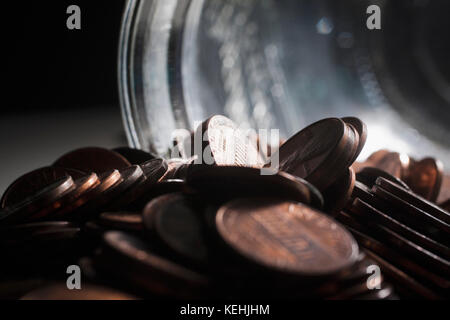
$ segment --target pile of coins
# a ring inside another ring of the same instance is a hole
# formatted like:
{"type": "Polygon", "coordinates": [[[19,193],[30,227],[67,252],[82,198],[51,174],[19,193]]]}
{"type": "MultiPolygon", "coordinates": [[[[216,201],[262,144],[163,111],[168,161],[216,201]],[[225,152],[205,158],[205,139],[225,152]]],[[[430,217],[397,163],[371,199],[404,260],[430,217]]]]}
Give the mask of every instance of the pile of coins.
{"type": "Polygon", "coordinates": [[[357,164],[359,170],[351,202],[335,217],[348,227],[365,250],[366,254],[379,264],[392,283],[396,284],[397,291],[404,296],[414,297],[418,296],[433,299],[448,297],[450,268],[450,224],[450,215],[448,211],[448,198],[439,205],[433,202],[448,196],[448,177],[444,177],[442,165],[439,161],[429,158],[418,161],[398,153],[381,150],[369,157],[366,162],[357,164]]]}
{"type": "MultiPolygon", "coordinates": [[[[448,275],[448,212],[415,194],[411,189],[434,198],[439,191],[429,191],[413,176],[421,174],[420,163],[411,167],[404,182],[374,160],[352,166],[363,148],[367,137],[366,125],[357,118],[326,118],[305,128],[268,154],[259,143],[247,143],[248,138],[238,134],[234,122],[222,116],[213,116],[186,139],[193,142],[195,134],[202,137],[200,145],[194,143],[188,158],[164,160],[143,151],[127,148],[109,150],[101,148],[82,148],[63,155],[50,166],[26,174],[11,184],[1,199],[0,222],[0,251],[4,258],[0,268],[0,298],[61,299],[210,298],[367,299],[394,299],[405,297],[445,298],[448,275]],[[81,291],[70,291],[66,284],[68,266],[79,266],[83,284],[81,291]],[[430,268],[418,270],[419,260],[429,262],[430,268]]],[[[182,143],[178,141],[174,148],[179,148],[182,143]]]]}

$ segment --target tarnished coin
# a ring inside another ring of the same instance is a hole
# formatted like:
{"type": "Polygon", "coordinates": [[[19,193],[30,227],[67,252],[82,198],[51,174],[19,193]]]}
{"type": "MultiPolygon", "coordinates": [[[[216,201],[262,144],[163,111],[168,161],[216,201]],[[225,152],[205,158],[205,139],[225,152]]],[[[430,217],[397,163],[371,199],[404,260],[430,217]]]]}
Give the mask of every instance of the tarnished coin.
{"type": "Polygon", "coordinates": [[[428,200],[432,202],[436,201],[440,191],[442,183],[443,177],[443,166],[441,162],[437,160],[430,158],[426,158],[409,166],[408,174],[405,180],[406,182],[415,193],[428,200]]]}
{"type": "Polygon", "coordinates": [[[145,243],[136,237],[117,231],[110,231],[103,236],[104,248],[102,255],[99,259],[103,259],[103,264],[97,264],[101,268],[107,268],[109,272],[120,276],[121,279],[125,279],[135,286],[146,290],[153,293],[160,294],[164,296],[186,297],[198,297],[206,293],[203,291],[209,286],[209,280],[205,276],[185,268],[153,253],[145,243]],[[115,263],[115,268],[111,268],[110,263],[115,263]]]}
{"type": "Polygon", "coordinates": [[[196,163],[211,165],[215,164],[218,165],[253,166],[259,167],[264,164],[256,147],[249,138],[245,130],[239,130],[233,121],[223,116],[218,115],[210,118],[197,128],[194,137],[194,153],[197,157],[196,163]]]}
{"type": "Polygon", "coordinates": [[[363,167],[356,175],[356,179],[371,188],[376,182],[377,178],[382,177],[408,190],[410,190],[409,186],[404,182],[398,178],[380,169],[373,167],[363,167]]]}
{"type": "Polygon", "coordinates": [[[131,163],[121,155],[113,151],[106,149],[94,147],[92,147],[74,150],[62,156],[57,160],[55,161],[54,166],[77,169],[86,172],[93,172],[100,174],[110,170],[121,169],[131,166],[131,163]]]}
{"type": "Polygon", "coordinates": [[[71,191],[74,187],[74,182],[70,175],[62,178],[50,185],[42,189],[35,194],[27,198],[15,205],[7,207],[0,211],[0,224],[5,224],[27,222],[30,218],[40,210],[53,203],[65,195],[66,193],[71,191]]]}
{"type": "Polygon", "coordinates": [[[156,159],[157,157],[145,151],[139,149],[135,149],[127,147],[121,147],[113,149],[113,151],[121,155],[126,159],[133,165],[140,165],[148,161],[150,161],[156,159]]]}
{"type": "Polygon", "coordinates": [[[311,200],[309,188],[300,180],[293,176],[284,172],[276,172],[272,175],[261,175],[261,170],[256,168],[231,166],[219,166],[193,165],[188,169],[186,179],[186,184],[196,190],[210,194],[214,194],[223,199],[234,196],[251,195],[265,195],[285,198],[295,200],[309,204],[311,200]]]}
{"type": "Polygon", "coordinates": [[[338,212],[342,210],[348,203],[352,196],[355,183],[356,179],[355,173],[352,168],[348,168],[347,172],[345,174],[329,187],[323,193],[325,201],[325,210],[328,212],[338,212]]]}
{"type": "Polygon", "coordinates": [[[66,283],[58,283],[56,284],[50,284],[31,291],[21,298],[21,300],[92,300],[137,300],[137,298],[128,294],[112,289],[89,284],[83,284],[81,290],[69,290],[66,283]]]}
{"type": "Polygon", "coordinates": [[[355,128],[359,135],[359,144],[357,150],[353,159],[352,162],[356,161],[356,160],[364,147],[367,140],[367,134],[368,134],[366,125],[361,119],[354,117],[345,117],[341,119],[347,124],[353,126],[353,128],[355,128]]]}
{"type": "Polygon", "coordinates": [[[148,204],[144,210],[144,220],[147,227],[153,230],[164,245],[181,258],[197,264],[205,265],[207,262],[207,254],[206,241],[203,236],[202,229],[202,219],[201,212],[198,212],[192,200],[183,195],[179,194],[170,194],[157,198],[148,204]]]}
{"type": "Polygon", "coordinates": [[[414,193],[403,188],[387,180],[379,177],[376,181],[376,184],[389,192],[405,201],[411,206],[415,207],[432,216],[436,218],[441,220],[447,224],[450,224],[450,215],[449,213],[433,203],[419,196],[414,193]]]}
{"type": "Polygon", "coordinates": [[[300,203],[271,199],[261,199],[250,198],[246,199],[235,200],[224,205],[218,210],[216,217],[216,226],[220,236],[236,253],[252,262],[265,267],[270,270],[300,276],[322,276],[336,274],[355,263],[359,253],[357,243],[347,231],[336,222],[320,212],[300,203]]]}
{"type": "Polygon", "coordinates": [[[65,177],[70,176],[75,179],[85,175],[81,172],[76,170],[54,167],[45,167],[33,171],[22,176],[13,182],[4,193],[1,202],[1,207],[4,208],[18,203],[40,191],[44,188],[52,184],[65,177]]]}
{"type": "Polygon", "coordinates": [[[341,120],[336,118],[332,118],[322,120],[311,125],[299,132],[282,145],[278,151],[270,159],[279,159],[279,170],[286,172],[307,180],[317,187],[320,190],[324,190],[336,180],[339,176],[351,163],[354,157],[359,142],[359,138],[355,132],[341,120]]]}
{"type": "Polygon", "coordinates": [[[104,212],[99,217],[99,223],[104,226],[112,228],[116,228],[123,231],[143,231],[143,221],[142,214],[133,212],[104,212]]]}
{"type": "Polygon", "coordinates": [[[379,224],[388,228],[409,240],[410,240],[422,247],[447,259],[450,259],[450,250],[449,248],[422,234],[409,227],[363,201],[359,199],[355,199],[351,208],[352,213],[356,214],[369,225],[379,224]]]}

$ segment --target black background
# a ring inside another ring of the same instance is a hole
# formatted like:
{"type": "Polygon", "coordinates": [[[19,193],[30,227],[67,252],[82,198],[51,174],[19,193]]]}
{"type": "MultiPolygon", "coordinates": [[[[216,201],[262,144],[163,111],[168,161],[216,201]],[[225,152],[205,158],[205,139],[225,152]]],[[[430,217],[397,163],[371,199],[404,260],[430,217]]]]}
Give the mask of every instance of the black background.
{"type": "Polygon", "coordinates": [[[42,110],[59,110],[65,108],[87,108],[93,105],[118,105],[117,80],[117,56],[119,32],[124,1],[118,0],[77,0],[75,1],[15,1],[2,6],[2,15],[3,51],[7,53],[4,66],[6,83],[3,102],[0,107],[3,113],[12,113],[42,110]],[[80,5],[82,30],[67,30],[66,21],[69,16],[66,12],[68,5],[80,5]]]}

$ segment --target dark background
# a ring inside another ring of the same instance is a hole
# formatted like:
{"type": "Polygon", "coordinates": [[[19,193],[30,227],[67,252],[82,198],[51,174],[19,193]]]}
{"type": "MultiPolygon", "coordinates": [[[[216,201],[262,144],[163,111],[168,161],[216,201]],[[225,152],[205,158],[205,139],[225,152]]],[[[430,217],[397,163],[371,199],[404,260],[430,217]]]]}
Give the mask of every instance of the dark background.
{"type": "Polygon", "coordinates": [[[39,110],[51,110],[65,108],[88,108],[92,106],[117,105],[118,100],[116,66],[119,31],[124,1],[114,0],[77,0],[71,1],[18,1],[2,6],[2,18],[6,18],[6,26],[2,29],[7,35],[7,41],[3,43],[3,49],[13,54],[6,62],[9,75],[8,80],[7,103],[2,104],[2,112],[23,112],[39,110]],[[67,30],[66,21],[69,15],[65,13],[68,6],[74,4],[81,7],[82,30],[67,30]]]}
{"type": "Polygon", "coordinates": [[[2,87],[2,99],[0,106],[0,195],[9,184],[21,175],[37,168],[50,165],[61,155],[76,148],[88,146],[98,146],[110,148],[127,144],[123,128],[118,98],[117,79],[117,66],[118,44],[122,12],[125,1],[113,0],[74,0],[70,1],[11,1],[1,5],[2,51],[7,55],[2,61],[1,73],[4,80],[2,87]],[[69,16],[66,12],[69,5],[78,5],[81,9],[81,30],[67,30],[66,21],[69,16]]]}

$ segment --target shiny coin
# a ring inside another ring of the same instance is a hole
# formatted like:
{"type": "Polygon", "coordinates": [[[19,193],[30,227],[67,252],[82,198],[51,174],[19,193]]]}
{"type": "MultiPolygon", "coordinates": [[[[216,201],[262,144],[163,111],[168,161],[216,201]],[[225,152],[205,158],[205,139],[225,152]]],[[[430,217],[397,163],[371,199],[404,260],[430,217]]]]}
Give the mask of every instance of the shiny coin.
{"type": "Polygon", "coordinates": [[[93,172],[100,174],[110,170],[119,169],[123,169],[130,166],[132,164],[118,153],[107,149],[92,147],[88,148],[84,148],[69,152],[55,161],[54,165],[60,167],[77,169],[86,172],[93,172]]]}
{"type": "Polygon", "coordinates": [[[153,160],[157,158],[157,157],[145,151],[137,149],[135,149],[127,147],[121,147],[111,150],[119,154],[130,162],[131,164],[136,165],[140,165],[144,163],[145,162],[153,160]]]}
{"type": "Polygon", "coordinates": [[[443,175],[443,166],[441,162],[431,158],[426,158],[409,166],[408,173],[406,180],[407,183],[415,193],[428,200],[432,202],[436,201],[440,191],[442,183],[443,175]]]}
{"type": "Polygon", "coordinates": [[[352,236],[342,227],[333,220],[321,213],[303,204],[273,199],[260,199],[251,198],[232,201],[219,208],[216,218],[216,226],[220,236],[236,253],[252,262],[265,267],[271,270],[301,276],[321,276],[335,274],[352,265],[358,258],[358,246],[352,236]]]}
{"type": "Polygon", "coordinates": [[[221,165],[252,166],[261,167],[263,163],[255,145],[253,144],[244,130],[239,130],[233,121],[223,116],[218,115],[210,118],[197,128],[194,137],[194,154],[198,157],[196,163],[211,165],[221,165]]]}

